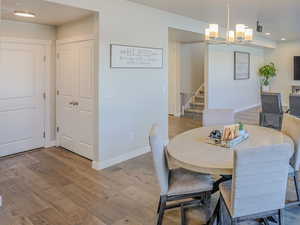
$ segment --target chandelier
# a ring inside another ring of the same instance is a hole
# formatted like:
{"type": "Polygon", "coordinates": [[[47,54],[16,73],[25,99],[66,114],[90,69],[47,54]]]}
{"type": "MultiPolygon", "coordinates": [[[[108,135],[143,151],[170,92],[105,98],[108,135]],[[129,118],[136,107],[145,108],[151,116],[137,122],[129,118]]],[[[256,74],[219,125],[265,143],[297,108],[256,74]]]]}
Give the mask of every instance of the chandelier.
{"type": "Polygon", "coordinates": [[[222,43],[220,44],[227,43],[227,44],[234,43],[240,44],[244,43],[248,43],[252,41],[253,39],[253,29],[249,28],[244,24],[236,24],[235,28],[237,29],[233,30],[230,30],[230,5],[228,1],[227,6],[227,17],[226,40],[223,40],[225,39],[219,37],[219,25],[217,24],[209,24],[209,28],[205,29],[205,41],[211,43],[222,43]]]}

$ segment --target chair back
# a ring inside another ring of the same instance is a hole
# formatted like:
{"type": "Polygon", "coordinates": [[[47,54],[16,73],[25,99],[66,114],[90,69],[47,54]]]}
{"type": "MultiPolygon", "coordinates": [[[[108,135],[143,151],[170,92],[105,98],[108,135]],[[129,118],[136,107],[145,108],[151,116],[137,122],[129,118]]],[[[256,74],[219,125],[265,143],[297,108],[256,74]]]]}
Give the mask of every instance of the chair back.
{"type": "Polygon", "coordinates": [[[281,94],[279,93],[263,93],[261,96],[262,112],[265,113],[282,114],[283,112],[281,100],[281,94]]]}
{"type": "Polygon", "coordinates": [[[203,126],[205,127],[223,125],[230,125],[235,123],[235,117],[234,119],[235,114],[233,109],[207,109],[203,111],[203,126]]]}
{"type": "Polygon", "coordinates": [[[283,120],[282,131],[284,133],[293,139],[294,143],[294,154],[290,162],[296,171],[299,171],[300,167],[300,118],[298,118],[292,115],[288,114],[284,114],[283,120]]]}
{"type": "Polygon", "coordinates": [[[290,105],[290,114],[294,115],[295,116],[300,118],[300,95],[290,95],[289,99],[290,105]]]}
{"type": "Polygon", "coordinates": [[[267,146],[256,148],[236,150],[234,153],[234,168],[232,184],[231,207],[232,217],[239,217],[252,215],[258,213],[281,209],[285,207],[285,199],[287,186],[289,165],[289,157],[291,154],[291,146],[288,144],[283,144],[279,145],[267,146]]]}
{"type": "Polygon", "coordinates": [[[153,126],[150,132],[149,139],[152,154],[156,173],[159,183],[161,189],[161,193],[162,195],[166,195],[168,191],[169,185],[169,170],[167,161],[165,153],[165,146],[162,139],[159,134],[159,129],[158,125],[153,125],[153,126]]]}

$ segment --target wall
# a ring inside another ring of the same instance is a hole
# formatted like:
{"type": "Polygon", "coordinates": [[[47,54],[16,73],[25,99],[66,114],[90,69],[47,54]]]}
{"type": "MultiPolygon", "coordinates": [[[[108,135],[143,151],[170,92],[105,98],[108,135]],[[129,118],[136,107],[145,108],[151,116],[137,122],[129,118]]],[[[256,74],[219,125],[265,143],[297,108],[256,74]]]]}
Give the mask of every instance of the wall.
{"type": "Polygon", "coordinates": [[[96,13],[95,16],[93,13],[93,15],[68,23],[62,25],[57,27],[57,40],[67,39],[69,38],[81,36],[86,35],[93,35],[97,33],[97,29],[96,24],[98,25],[96,13]]]}
{"type": "Polygon", "coordinates": [[[291,92],[291,85],[300,85],[300,81],[294,81],[293,78],[294,74],[293,63],[293,56],[300,56],[300,41],[295,41],[291,42],[282,42],[278,43],[277,48],[273,50],[265,50],[265,63],[274,62],[278,70],[277,77],[272,80],[271,85],[271,92],[278,92],[282,93],[283,105],[288,106],[289,104],[289,95],[291,92]]]}
{"type": "Polygon", "coordinates": [[[148,134],[153,123],[158,123],[161,127],[164,139],[168,139],[168,46],[168,27],[202,33],[207,25],[206,23],[137,4],[123,0],[91,0],[87,1],[77,0],[50,0],[48,1],[64,4],[68,4],[77,7],[100,11],[100,49],[99,66],[100,64],[99,81],[99,142],[98,161],[94,163],[94,168],[103,168],[133,157],[145,152],[149,151],[148,134]],[[164,49],[165,60],[163,69],[110,69],[110,43],[155,47],[164,49]]]}
{"type": "Polygon", "coordinates": [[[264,49],[260,48],[238,46],[216,45],[208,45],[208,72],[207,76],[208,80],[208,94],[207,99],[208,108],[230,108],[239,111],[256,106],[260,103],[260,86],[257,72],[259,68],[264,62],[264,49]],[[234,51],[250,52],[250,80],[234,80],[234,51]]]}
{"type": "Polygon", "coordinates": [[[204,68],[205,48],[205,44],[203,43],[192,43],[190,44],[182,44],[181,47],[181,85],[180,91],[183,93],[192,94],[203,84],[204,80],[204,68]]]}
{"type": "Polygon", "coordinates": [[[55,59],[55,50],[56,30],[55,26],[44,25],[29,23],[17,22],[15,21],[3,20],[1,24],[1,35],[7,37],[30,39],[50,40],[54,42],[52,42],[51,50],[50,69],[51,69],[50,74],[50,91],[49,95],[50,107],[50,137],[51,141],[55,141],[56,137],[56,133],[55,129],[56,125],[56,110],[55,97],[56,99],[55,93],[56,81],[55,76],[56,78],[55,59]]]}

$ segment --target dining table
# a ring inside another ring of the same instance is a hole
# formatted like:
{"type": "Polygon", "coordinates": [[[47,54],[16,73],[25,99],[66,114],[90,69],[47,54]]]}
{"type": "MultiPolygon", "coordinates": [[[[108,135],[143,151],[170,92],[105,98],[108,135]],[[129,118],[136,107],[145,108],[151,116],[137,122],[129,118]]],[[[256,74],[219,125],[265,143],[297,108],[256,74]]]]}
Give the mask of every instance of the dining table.
{"type": "Polygon", "coordinates": [[[261,147],[286,143],[290,145],[291,151],[290,157],[292,157],[294,150],[294,142],[290,137],[279,131],[274,129],[252,125],[245,125],[245,129],[248,133],[249,137],[239,144],[232,148],[227,148],[209,143],[207,140],[211,131],[216,130],[222,130],[223,126],[207,127],[202,127],[190,130],[176,136],[171,140],[167,146],[168,159],[172,165],[190,170],[196,172],[214,175],[231,176],[233,172],[234,162],[234,149],[244,149],[261,147]]]}

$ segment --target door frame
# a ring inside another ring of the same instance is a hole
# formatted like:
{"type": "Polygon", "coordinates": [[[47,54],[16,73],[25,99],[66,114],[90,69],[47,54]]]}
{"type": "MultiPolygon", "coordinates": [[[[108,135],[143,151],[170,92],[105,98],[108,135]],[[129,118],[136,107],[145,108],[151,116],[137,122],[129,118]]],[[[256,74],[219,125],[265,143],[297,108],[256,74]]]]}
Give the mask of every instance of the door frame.
{"type": "Polygon", "coordinates": [[[37,45],[44,47],[45,52],[44,65],[44,75],[42,79],[43,79],[43,91],[45,94],[45,100],[43,106],[44,128],[45,132],[44,147],[52,147],[56,145],[56,141],[51,140],[51,123],[50,110],[51,106],[50,102],[50,98],[51,82],[50,83],[51,75],[51,64],[53,63],[51,58],[51,49],[53,46],[53,41],[51,40],[29,39],[23,38],[8,37],[4,36],[0,38],[0,45],[2,41],[4,42],[20,44],[24,44],[37,45]]]}
{"type": "MultiPolygon", "coordinates": [[[[92,161],[93,163],[97,161],[98,138],[98,118],[99,120],[98,113],[98,63],[97,58],[99,57],[97,52],[98,48],[96,41],[97,41],[97,35],[95,34],[87,34],[89,35],[84,35],[76,36],[66,39],[56,40],[56,50],[57,50],[59,46],[78,42],[89,41],[91,40],[94,41],[94,72],[93,76],[94,82],[94,88],[93,92],[94,96],[93,101],[93,119],[94,123],[93,128],[93,157],[92,161]]],[[[58,69],[56,66],[56,91],[55,89],[56,94],[55,94],[57,100],[58,80],[57,78],[58,74],[58,69]]],[[[57,101],[56,99],[56,128],[58,127],[58,123],[57,125],[58,119],[58,106],[57,101]]],[[[57,129],[56,129],[57,145],[58,147],[59,145],[59,133],[57,129]]],[[[56,65],[58,64],[57,60],[58,60],[57,53],[56,55],[56,65]]]]}

